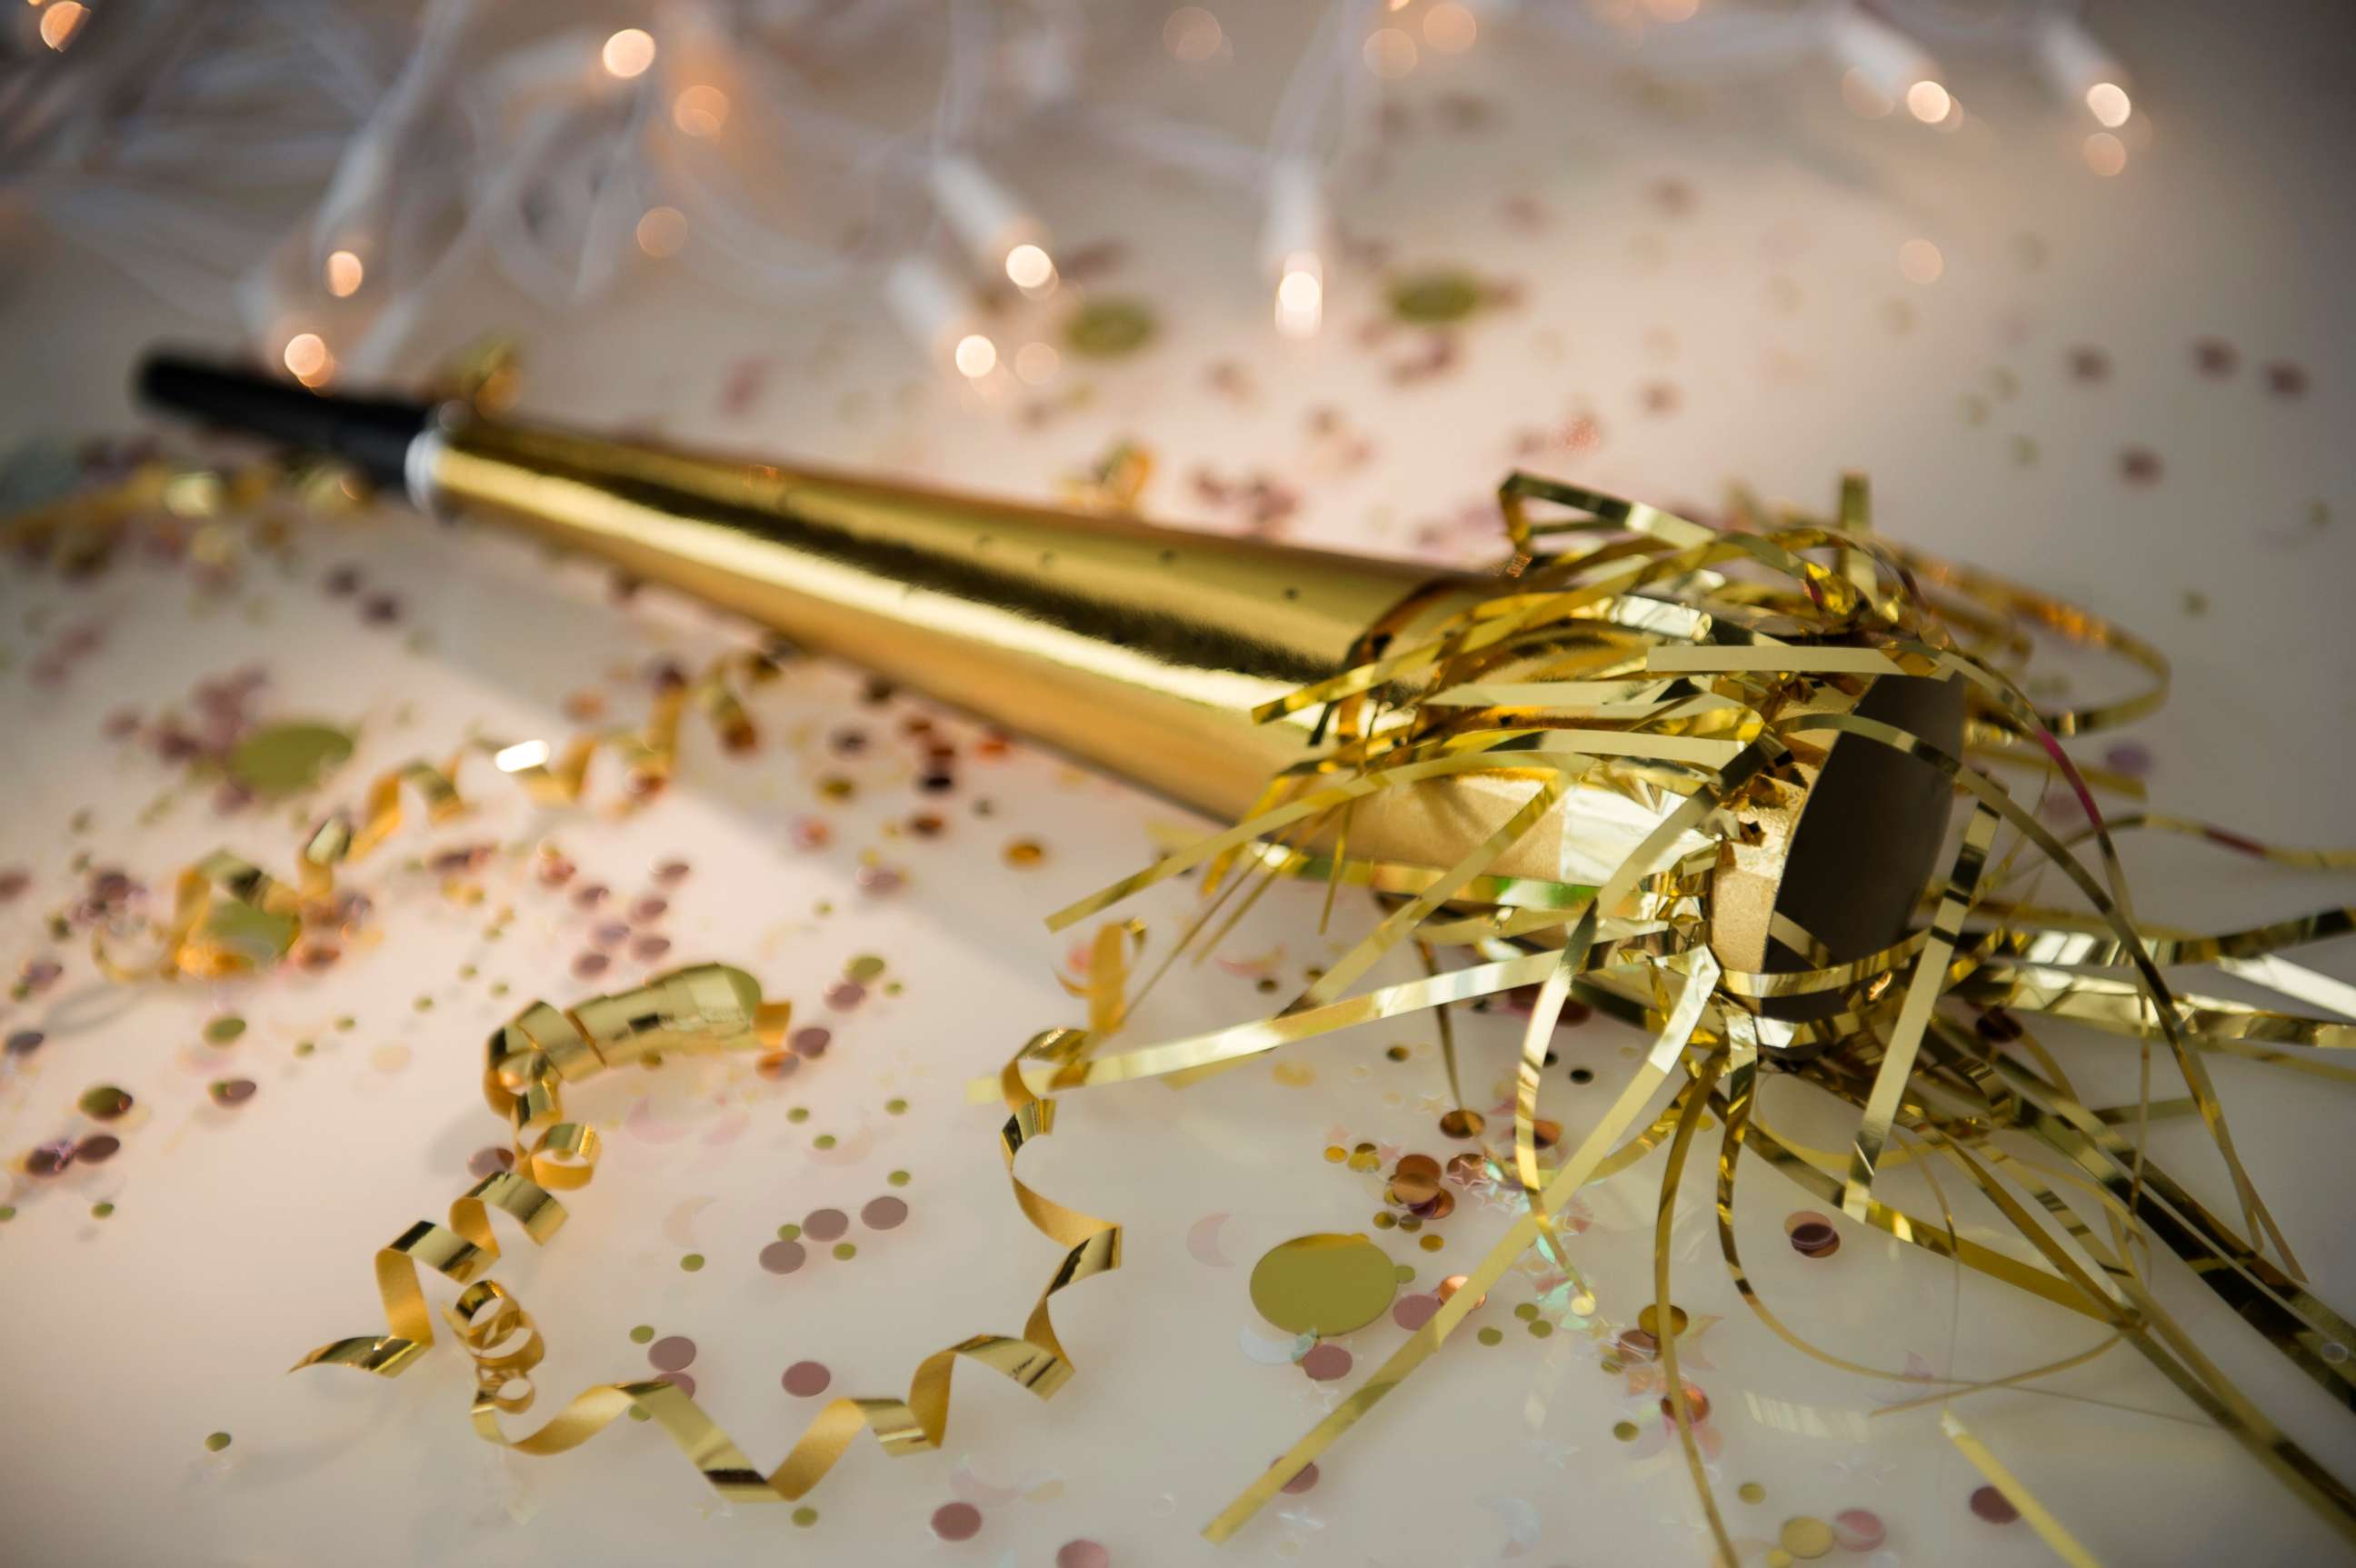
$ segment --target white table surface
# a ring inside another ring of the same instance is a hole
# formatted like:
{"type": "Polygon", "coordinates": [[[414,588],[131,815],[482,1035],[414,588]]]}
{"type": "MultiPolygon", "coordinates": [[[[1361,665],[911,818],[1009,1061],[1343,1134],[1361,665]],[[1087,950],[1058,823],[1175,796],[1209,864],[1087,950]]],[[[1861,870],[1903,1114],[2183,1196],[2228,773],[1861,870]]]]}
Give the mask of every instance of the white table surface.
{"type": "MultiPolygon", "coordinates": [[[[464,1360],[446,1347],[394,1382],[285,1367],[316,1344],[378,1324],[369,1257],[413,1219],[439,1216],[498,1140],[475,1088],[484,1032],[527,1000],[587,989],[568,972],[594,922],[499,860],[485,904],[404,865],[418,845],[550,839],[626,898],[676,854],[692,870],[661,920],[665,961],[734,961],[830,1026],[834,1044],[784,1083],[742,1063],[680,1062],[580,1097],[614,1145],[565,1235],[500,1269],[541,1318],[554,1399],[576,1384],[648,1374],[637,1324],[696,1340],[699,1394],[759,1464],[775,1464],[817,1402],[788,1398],[782,1369],[813,1359],[837,1391],[899,1391],[919,1355],[984,1327],[1012,1330],[1055,1256],[1012,1210],[993,1138],[961,1089],[1038,1028],[1077,1019],[1039,916],[1140,862],[1172,811],[1133,790],[1021,749],[997,760],[967,745],[957,789],[916,790],[910,697],[863,705],[855,673],[815,661],[755,698],[765,744],[743,759],[692,736],[677,787],[649,809],[532,815],[492,781],[468,823],[406,837],[354,873],[379,903],[380,937],[319,975],[116,989],[42,933],[82,851],[161,887],[174,868],[218,843],[284,866],[294,835],[282,811],[218,817],[206,789],[101,722],[186,704],[197,682],[258,666],[254,712],[358,725],[362,748],[328,793],[471,733],[556,736],[568,696],[602,693],[615,716],[638,711],[650,660],[696,662],[745,639],[742,630],[651,593],[617,606],[602,575],[394,510],[306,527],[291,568],[254,562],[227,589],[128,563],[81,585],[14,567],[0,580],[0,721],[10,750],[0,864],[33,876],[0,908],[0,961],[55,954],[68,973],[0,1026],[42,1029],[39,1051],[0,1070],[0,1143],[10,1155],[75,1126],[75,1100],[111,1081],[133,1090],[123,1151],[49,1184],[10,1176],[0,1280],[8,1377],[4,1508],[12,1562],[1049,1562],[1076,1539],[1121,1564],[1706,1562],[1698,1514],[1655,1392],[1598,1371],[1647,1294],[1656,1156],[1590,1193],[1580,1244],[1608,1326],[1538,1342],[1509,1314],[1535,1292],[1513,1274],[1479,1319],[1506,1332],[1483,1348],[1466,1334],[1329,1454],[1314,1489],[1276,1506],[1224,1550],[1196,1528],[1325,1410],[1245,1290],[1250,1264],[1305,1231],[1365,1228],[1381,1185],[1323,1158],[1358,1139],[1446,1155],[1429,1021],[1365,1029],[1173,1094],[1139,1084],[1076,1097],[1024,1173],[1044,1192],[1127,1226],[1119,1272],[1060,1297],[1055,1320],[1080,1370],[1043,1405],[975,1369],[961,1372],[945,1452],[888,1462],[863,1440],[811,1499],[819,1519],[720,1504],[653,1431],[626,1422],[580,1453],[526,1461],[469,1434],[464,1360]],[[779,1223],[897,1190],[912,1208],[890,1234],[853,1230],[859,1254],[779,1278],[755,1261],[779,1223]],[[874,953],[903,985],[838,1016],[822,999],[849,958],[874,953]],[[372,628],[321,581],[356,565],[394,625],[372,628]],[[100,631],[59,685],[36,682],[43,650],[81,625],[100,631]],[[961,1498],[982,1508],[972,1541],[937,1540],[928,1520],[961,1498]],[[208,1103],[208,1081],[252,1078],[255,1099],[232,1112],[208,1103]],[[859,886],[862,854],[903,870],[906,886],[859,886]],[[233,1047],[198,1032],[233,1011],[250,1026],[233,1047]],[[897,831],[919,809],[950,827],[917,841],[897,831]],[[808,850],[789,827],[820,818],[831,843],[808,850]],[[1011,866],[1005,843],[1030,837],[1044,864],[1011,866]]],[[[871,301],[752,307],[701,283],[686,261],[644,263],[594,322],[562,318],[487,280],[420,341],[413,371],[487,328],[519,339],[531,413],[1055,499],[1067,477],[1126,437],[1158,460],[1145,509],[1237,528],[1196,477],[1299,491],[1287,537],[1472,562],[1492,553],[1483,499],[1515,463],[1672,505],[1712,508],[1737,480],[1764,496],[1827,502],[1844,467],[1871,474],[1888,532],[2072,596],[2158,639],[2175,660],[2175,696],[2136,734],[2165,806],[2282,842],[2343,844],[2351,640],[2349,27],[2332,8],[2104,8],[2104,34],[2133,65],[2147,123],[2116,178],[2089,174],[2076,152],[2086,127],[2004,69],[1959,70],[1975,122],[1944,135],[1845,112],[1823,71],[1665,94],[1499,26],[1462,59],[1433,59],[1393,92],[1408,122],[1379,172],[1344,198],[1352,233],[1385,242],[1395,268],[1454,263],[1520,294],[1458,333],[1454,368],[1423,380],[1390,374],[1419,336],[1368,342],[1378,277],[1332,274],[1327,330],[1306,345],[1275,339],[1235,201],[1033,148],[1026,184],[1067,245],[1117,240],[1124,259],[1089,287],[1150,301],[1155,341],[986,397],[926,371],[871,301]],[[1901,276],[1899,248],[1927,239],[1944,275],[1901,276]],[[1474,95],[1490,124],[1452,129],[1443,100],[1474,95]],[[2204,374],[2195,344],[2234,350],[2229,374],[2204,374]],[[1584,416],[1601,435],[1575,451],[1551,436],[1584,416]],[[2302,373],[2303,396],[2268,392],[2267,366],[2302,373]],[[2131,482],[2123,454],[2147,450],[2156,480],[2131,482]],[[2109,372],[2072,374],[2072,355],[2099,350],[2109,372]]],[[[1679,1302],[1718,1320],[1688,1348],[1708,1395],[1721,1507],[1754,1563],[1790,1516],[1873,1509],[1889,1528],[1879,1563],[2020,1563],[2047,1560],[2027,1525],[1990,1526],[1965,1506],[1978,1479],[1924,1410],[1869,1417],[1905,1391],[1841,1377],[1778,1341],[1739,1302],[1717,1262],[1705,1184],[1688,1190],[1676,1240],[1679,1302]]],[[[1958,1408],[2104,1563],[2318,1562],[2336,1540],[2129,1353],[1958,1408]]],[[[1810,1204],[1762,1169],[1740,1214],[1754,1275],[1796,1325],[1847,1356],[1994,1376],[2083,1343],[2068,1316],[1845,1227],[1836,1258],[1782,1246],[1784,1213],[1810,1204]]],[[[221,341],[228,318],[191,318],[141,295],[102,260],[19,225],[0,290],[1,436],[70,436],[128,425],[127,367],[157,337],[221,341]]],[[[2323,1294],[2356,1304],[2356,1247],[2348,1245],[2344,1090],[2235,1062],[2217,1070],[2252,1170],[2323,1294]]],[[[1159,1034],[1248,1016],[1365,925],[1349,908],[1328,939],[1314,892],[1271,897],[1225,950],[1238,961],[1181,972],[1139,1026],[1159,1034]]],[[[2347,897],[2345,884],[2145,845],[2135,859],[2142,912],[2203,928],[2347,897]]],[[[2340,1475],[2356,1474],[2347,1417],[2169,1270],[2167,1295],[2295,1435],[2340,1475]]],[[[1420,1286],[1476,1260],[1509,1220],[1469,1196],[1427,1255],[1390,1232],[1420,1286]]],[[[1563,1037],[1598,1083],[1547,1088],[1574,1131],[1595,1114],[1633,1036],[1600,1023],[1563,1037]]],[[[2222,1176],[2192,1128],[2163,1128],[2155,1149],[2214,1198],[2222,1176]]],[[[1473,1082],[1503,1080],[1514,1033],[1487,1019],[1466,1031],[1473,1082]]],[[[2072,1070],[2126,1092],[2120,1047],[2072,1045],[2072,1070]]],[[[1362,1373],[1400,1337],[1386,1319],[1347,1339],[1362,1373]]],[[[1169,91],[1178,66],[1141,56],[1140,79],[1169,91]]],[[[1184,895],[1145,901],[1166,941],[1184,895]]]]}

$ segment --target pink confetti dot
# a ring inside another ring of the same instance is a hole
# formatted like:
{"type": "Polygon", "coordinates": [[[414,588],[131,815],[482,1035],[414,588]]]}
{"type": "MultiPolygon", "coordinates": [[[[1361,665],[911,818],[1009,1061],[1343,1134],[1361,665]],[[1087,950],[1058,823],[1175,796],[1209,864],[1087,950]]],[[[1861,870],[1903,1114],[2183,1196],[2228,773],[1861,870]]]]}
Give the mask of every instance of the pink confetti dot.
{"type": "Polygon", "coordinates": [[[1060,1547],[1055,1559],[1055,1568],[1108,1568],[1111,1561],[1108,1549],[1096,1541],[1086,1540],[1075,1540],[1060,1547]]]}
{"type": "Polygon", "coordinates": [[[759,1255],[760,1265],[767,1272],[778,1274],[787,1274],[798,1271],[807,1260],[807,1251],[796,1241],[780,1240],[765,1246],[759,1255]]]}
{"type": "Polygon", "coordinates": [[[2019,1515],[2013,1504],[1994,1486],[1982,1486],[1972,1492],[1969,1498],[1969,1506],[1974,1514],[1983,1520],[1995,1524],[2008,1524],[2018,1520],[2019,1515]]]}
{"type": "Polygon", "coordinates": [[[861,1210],[862,1220],[871,1229],[881,1230],[894,1229],[907,1219],[908,1208],[905,1201],[895,1197],[884,1196],[871,1200],[861,1210]]]}
{"type": "Polygon", "coordinates": [[[980,1532],[982,1521],[980,1511],[969,1503],[955,1502],[941,1506],[932,1514],[930,1523],[934,1533],[945,1541],[962,1541],[970,1539],[980,1532]]]}
{"type": "Polygon", "coordinates": [[[1344,1348],[1331,1342],[1322,1342],[1303,1355],[1298,1364],[1312,1380],[1324,1381],[1338,1380],[1348,1373],[1353,1364],[1353,1357],[1344,1348]]]}
{"type": "Polygon", "coordinates": [[[799,1058],[813,1058],[822,1056],[830,1043],[830,1032],[823,1027],[810,1026],[795,1031],[789,1039],[790,1048],[799,1058]]]}
{"type": "Polygon", "coordinates": [[[1837,1543],[1846,1551],[1862,1552],[1876,1551],[1883,1544],[1886,1535],[1885,1526],[1878,1515],[1862,1508],[1840,1511],[1831,1521],[1837,1543]]]}
{"type": "Polygon", "coordinates": [[[1396,1325],[1403,1329],[1413,1331],[1419,1329],[1433,1316],[1442,1304],[1439,1296],[1428,1294],[1416,1294],[1402,1297],[1394,1304],[1391,1313],[1396,1325]]]}
{"type": "Polygon", "coordinates": [[[782,1385],[787,1393],[798,1398],[811,1398],[822,1393],[830,1386],[830,1372],[822,1363],[803,1359],[787,1368],[782,1377],[782,1385]]]}
{"type": "Polygon", "coordinates": [[[806,1216],[803,1225],[804,1233],[815,1240],[832,1241],[843,1236],[849,1229],[849,1217],[841,1210],[829,1208],[814,1210],[806,1216]]]}
{"type": "Polygon", "coordinates": [[[1290,1480],[1280,1488],[1286,1495],[1299,1495],[1308,1492],[1317,1485],[1320,1476],[1318,1466],[1313,1463],[1306,1466],[1290,1480]]]}
{"type": "Polygon", "coordinates": [[[697,1348],[691,1339],[680,1336],[671,1336],[657,1340],[648,1349],[649,1363],[659,1371],[669,1373],[681,1371],[695,1360],[697,1348]]]}
{"type": "Polygon", "coordinates": [[[663,1372],[659,1380],[669,1383],[691,1400],[696,1391],[696,1382],[690,1374],[682,1370],[663,1372]]]}

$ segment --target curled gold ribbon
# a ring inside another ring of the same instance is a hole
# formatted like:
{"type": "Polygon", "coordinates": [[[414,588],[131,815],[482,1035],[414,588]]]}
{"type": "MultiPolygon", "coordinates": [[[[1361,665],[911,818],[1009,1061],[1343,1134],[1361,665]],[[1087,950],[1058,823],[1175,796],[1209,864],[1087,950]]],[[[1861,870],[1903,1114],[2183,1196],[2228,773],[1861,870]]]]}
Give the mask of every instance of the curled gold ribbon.
{"type": "MultiPolygon", "coordinates": [[[[477,1183],[452,1205],[446,1223],[419,1221],[378,1252],[375,1270],[388,1332],[337,1340],[311,1352],[297,1366],[340,1366],[396,1377],[434,1343],[420,1266],[464,1287],[444,1314],[476,1369],[470,1421],[482,1439],[521,1455],[552,1455],[579,1446],[634,1409],[654,1421],[721,1495],[735,1501],[797,1500],[810,1492],[863,1430],[894,1456],[938,1448],[946,1437],[954,1369],[961,1359],[989,1368],[1044,1399],[1068,1380],[1074,1366],[1054,1330],[1050,1303],[1060,1291],[1119,1266],[1120,1228],[1051,1200],[1012,1173],[1021,1148],[1052,1132],[1055,1104],[1026,1087],[1024,1063],[1066,1064],[1084,1058],[1096,1037],[1087,1030],[1050,1029],[1033,1038],[1006,1066],[1000,1079],[1007,1112],[1000,1144],[1017,1207],[1032,1226],[1065,1250],[1018,1335],[975,1334],[920,1360],[904,1397],[838,1397],[819,1411],[780,1464],[764,1475],[687,1392],[665,1380],[602,1384],[584,1390],[532,1433],[509,1436],[500,1417],[525,1413],[536,1399],[530,1375],[546,1353],[535,1319],[488,1272],[500,1256],[488,1216],[495,1209],[517,1220],[535,1243],[547,1242],[567,1214],[553,1191],[587,1186],[600,1153],[595,1131],[564,1117],[562,1085],[665,1052],[774,1047],[790,1017],[786,1005],[762,1003],[757,983],[742,971],[711,964],[668,974],[630,992],[592,999],[566,1011],[536,1002],[489,1038],[485,1099],[512,1124],[517,1165],[477,1183]]],[[[1129,945],[1142,940],[1140,927],[1110,924],[1098,932],[1086,991],[1093,1024],[1117,1027],[1121,1013],[1129,945]]]]}

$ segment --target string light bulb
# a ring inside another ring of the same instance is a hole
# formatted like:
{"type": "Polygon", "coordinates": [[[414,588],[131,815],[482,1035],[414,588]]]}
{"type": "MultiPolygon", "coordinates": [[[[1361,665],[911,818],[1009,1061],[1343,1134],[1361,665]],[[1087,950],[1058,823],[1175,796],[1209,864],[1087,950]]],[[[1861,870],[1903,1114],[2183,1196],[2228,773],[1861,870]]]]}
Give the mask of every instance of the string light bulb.
{"type": "Polygon", "coordinates": [[[934,364],[955,364],[957,352],[970,335],[977,313],[972,296],[955,284],[942,267],[926,256],[911,254],[895,261],[883,280],[885,301],[901,328],[934,364]]]}
{"type": "Polygon", "coordinates": [[[1027,294],[1042,294],[1052,288],[1056,278],[1044,229],[1003,184],[969,155],[948,154],[931,160],[927,184],[941,219],[979,265],[988,273],[1003,274],[1027,294]]]}
{"type": "Polygon", "coordinates": [[[324,281],[330,295],[337,298],[348,298],[358,291],[365,278],[365,267],[360,257],[350,249],[338,249],[329,254],[325,263],[324,281]]]}
{"type": "Polygon", "coordinates": [[[959,372],[969,380],[979,380],[988,375],[996,366],[998,356],[994,343],[987,337],[978,332],[965,335],[958,343],[954,350],[953,362],[959,372]]]}
{"type": "Polygon", "coordinates": [[[1947,120],[1955,108],[1953,97],[1940,81],[1937,65],[1909,36],[1879,18],[1851,5],[1834,15],[1826,35],[1833,54],[1847,67],[1843,95],[1862,113],[1882,102],[1905,104],[1911,115],[1926,124],[1937,124],[1947,120]]]}
{"type": "Polygon", "coordinates": [[[333,370],[333,358],[322,338],[316,333],[305,331],[292,336],[284,348],[282,360],[290,374],[305,386],[317,387],[327,380],[333,370]]]}
{"type": "Polygon", "coordinates": [[[1328,216],[1322,182],[1316,164],[1311,158],[1296,156],[1279,161],[1267,174],[1266,211],[1261,238],[1262,265],[1275,285],[1275,323],[1280,332],[1293,338],[1312,337],[1321,328],[1324,279],[1322,258],[1327,247],[1328,216]]]}
{"type": "Polygon", "coordinates": [[[601,60],[605,70],[617,80],[630,80],[641,75],[653,64],[658,48],[652,36],[644,29],[630,27],[615,32],[605,40],[601,51],[601,60]]]}
{"type": "Polygon", "coordinates": [[[2082,103],[2103,128],[2115,130],[2132,116],[2133,103],[2124,84],[2126,76],[2117,62],[2076,18],[2061,14],[2046,17],[2037,27],[2033,48],[2040,67],[2052,91],[2064,101],[2082,103]]]}
{"type": "Polygon", "coordinates": [[[1296,338],[1313,337],[1321,327],[1323,292],[1321,263],[1316,256],[1304,252],[1288,259],[1278,284],[1275,299],[1275,325],[1282,335],[1296,338]]]}
{"type": "Polygon", "coordinates": [[[1009,280],[1027,295],[1034,295],[1046,292],[1056,281],[1056,273],[1053,261],[1044,249],[1038,244],[1026,242],[1016,246],[1006,254],[1005,271],[1009,280]]]}
{"type": "Polygon", "coordinates": [[[709,140],[717,138],[724,128],[730,108],[729,99],[719,88],[707,84],[695,84],[683,89],[675,99],[672,109],[673,124],[685,134],[709,140]]]}

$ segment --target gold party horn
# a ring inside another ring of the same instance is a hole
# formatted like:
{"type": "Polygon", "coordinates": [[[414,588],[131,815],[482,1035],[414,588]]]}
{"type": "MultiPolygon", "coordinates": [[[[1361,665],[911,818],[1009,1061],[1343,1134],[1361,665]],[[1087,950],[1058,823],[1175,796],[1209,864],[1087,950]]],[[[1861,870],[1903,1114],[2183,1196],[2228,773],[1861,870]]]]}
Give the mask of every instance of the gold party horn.
{"type": "MultiPolygon", "coordinates": [[[[1223,821],[1243,820],[1321,755],[1374,746],[1429,702],[1451,700],[1430,682],[1441,660],[1385,661],[1385,651],[1480,634],[1486,611],[1513,606],[1515,579],[1172,529],[827,471],[716,456],[491,419],[464,406],[324,395],[260,375],[161,355],[143,367],[138,390],[146,402],[219,425],[336,454],[431,509],[496,519],[708,601],[1223,821]],[[1297,694],[1371,669],[1380,676],[1326,702],[1291,706],[1297,694]]],[[[1631,736],[1622,716],[1694,682],[1656,675],[1595,626],[1714,639],[1712,618],[1658,591],[1630,593],[1597,620],[1515,630],[1515,657],[1547,681],[1540,706],[1558,724],[1564,691],[1592,693],[1595,723],[1575,731],[1581,757],[1602,755],[1612,766],[1571,772],[1545,744],[1432,761],[1412,788],[1369,790],[1291,847],[1441,875],[1497,837],[1509,842],[1481,862],[1483,884],[1512,903],[1576,904],[1672,819],[1687,794],[1651,782],[1661,769],[1689,771],[1734,747],[1706,734],[1631,736]],[[1533,807],[1532,778],[1555,779],[1559,797],[1533,807]]],[[[1886,746],[1858,744],[1801,753],[1785,789],[1746,817],[1744,843],[1717,869],[1710,941],[1730,970],[1800,968],[1793,948],[1770,942],[1780,914],[1836,963],[1884,950],[1901,937],[1939,846],[1951,793],[1935,770],[1886,746]]],[[[1956,683],[1881,672],[1851,711],[1955,748],[1963,717],[1956,683]]],[[[1509,667],[1498,690],[1466,696],[1515,702],[1509,667]]],[[[1676,848],[1698,854],[1713,842],[1691,833],[1676,848]]]]}

